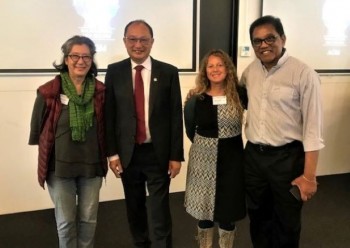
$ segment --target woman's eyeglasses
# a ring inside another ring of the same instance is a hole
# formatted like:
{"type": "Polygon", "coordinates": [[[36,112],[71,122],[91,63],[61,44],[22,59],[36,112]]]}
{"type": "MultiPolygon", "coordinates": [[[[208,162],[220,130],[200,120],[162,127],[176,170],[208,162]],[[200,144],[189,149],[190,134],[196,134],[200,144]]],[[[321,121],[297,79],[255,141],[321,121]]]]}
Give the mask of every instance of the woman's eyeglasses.
{"type": "Polygon", "coordinates": [[[85,62],[91,62],[92,58],[91,56],[87,55],[82,55],[82,56],[74,54],[71,54],[67,56],[74,62],[78,62],[80,59],[80,58],[85,62]]]}

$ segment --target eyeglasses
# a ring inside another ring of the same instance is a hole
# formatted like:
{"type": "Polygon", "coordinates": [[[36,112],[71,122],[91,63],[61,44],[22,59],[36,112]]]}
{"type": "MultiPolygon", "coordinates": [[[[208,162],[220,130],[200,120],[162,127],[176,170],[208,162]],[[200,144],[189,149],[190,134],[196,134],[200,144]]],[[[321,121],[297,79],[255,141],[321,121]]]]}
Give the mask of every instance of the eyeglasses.
{"type": "Polygon", "coordinates": [[[268,36],[267,38],[263,39],[256,38],[252,40],[252,45],[256,47],[258,47],[262,45],[262,42],[264,42],[268,45],[272,45],[276,40],[278,37],[278,35],[274,36],[268,36]]]}
{"type": "Polygon", "coordinates": [[[151,39],[149,38],[144,38],[128,37],[124,37],[128,43],[129,43],[133,45],[137,43],[138,41],[143,45],[148,45],[150,43],[151,39]]]}
{"type": "Polygon", "coordinates": [[[92,56],[86,55],[82,55],[82,56],[74,54],[71,54],[67,56],[74,62],[78,62],[80,59],[81,58],[84,62],[88,63],[86,62],[91,62],[92,58],[92,56]]]}

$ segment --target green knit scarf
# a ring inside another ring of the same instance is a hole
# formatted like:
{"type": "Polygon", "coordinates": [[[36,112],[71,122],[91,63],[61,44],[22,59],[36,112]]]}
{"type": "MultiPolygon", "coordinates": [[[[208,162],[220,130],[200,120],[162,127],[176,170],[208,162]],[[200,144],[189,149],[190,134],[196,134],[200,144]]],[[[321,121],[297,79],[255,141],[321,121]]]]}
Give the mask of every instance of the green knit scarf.
{"type": "Polygon", "coordinates": [[[63,92],[69,99],[69,114],[70,126],[72,133],[72,141],[85,141],[86,137],[86,131],[92,126],[93,122],[94,110],[93,101],[93,97],[95,89],[95,81],[93,77],[86,77],[86,78],[83,84],[83,91],[81,96],[78,95],[75,87],[67,72],[63,72],[65,73],[61,73],[62,85],[63,92]]]}

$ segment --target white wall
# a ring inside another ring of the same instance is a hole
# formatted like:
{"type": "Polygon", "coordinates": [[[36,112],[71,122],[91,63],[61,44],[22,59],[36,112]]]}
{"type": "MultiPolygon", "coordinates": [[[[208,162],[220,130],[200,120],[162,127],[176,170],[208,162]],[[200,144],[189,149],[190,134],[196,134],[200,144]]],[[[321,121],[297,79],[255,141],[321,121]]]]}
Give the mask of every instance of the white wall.
{"type": "MultiPolygon", "coordinates": [[[[34,74],[12,75],[0,75],[0,148],[1,152],[0,159],[0,215],[3,214],[51,208],[52,204],[47,191],[40,188],[37,182],[37,147],[27,145],[28,139],[30,118],[37,87],[52,78],[53,74],[34,74]]],[[[350,75],[345,76],[322,76],[322,94],[324,105],[324,114],[325,120],[324,131],[326,143],[326,148],[322,150],[318,170],[318,175],[323,175],[350,172],[350,165],[346,156],[350,150],[350,134],[349,130],[350,124],[350,82],[350,75]]],[[[239,46],[250,44],[248,31],[250,23],[260,15],[260,0],[248,0],[240,2],[240,7],[239,46]]],[[[101,188],[101,201],[105,201],[123,198],[123,192],[120,180],[115,178],[112,173],[108,173],[106,181],[101,188]]],[[[171,192],[184,191],[187,166],[185,161],[182,168],[182,173],[171,182],[171,192]]],[[[180,75],[182,94],[184,100],[189,89],[194,86],[195,74],[185,73],[180,75]]],[[[238,57],[238,70],[239,76],[244,69],[254,58],[253,51],[251,57],[238,57]]],[[[185,154],[186,162],[190,143],[185,137],[185,154]]],[[[99,79],[103,80],[103,74],[99,79]]]]}

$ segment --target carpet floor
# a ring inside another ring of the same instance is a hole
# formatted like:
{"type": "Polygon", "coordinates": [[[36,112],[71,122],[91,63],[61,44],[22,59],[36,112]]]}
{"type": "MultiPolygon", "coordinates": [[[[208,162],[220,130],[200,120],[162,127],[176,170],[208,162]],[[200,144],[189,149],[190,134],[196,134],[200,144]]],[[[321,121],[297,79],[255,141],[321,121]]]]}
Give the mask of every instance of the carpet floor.
{"type": "MultiPolygon", "coordinates": [[[[303,224],[301,236],[300,248],[346,248],[350,247],[350,174],[342,174],[317,177],[320,185],[317,193],[312,200],[308,202],[304,205],[302,218],[303,224]]],[[[58,247],[58,242],[55,225],[54,214],[53,209],[4,215],[0,215],[0,248],[54,248],[58,247]]],[[[115,200],[117,201],[101,202],[100,204],[96,234],[95,248],[132,248],[130,235],[126,218],[125,204],[124,200],[115,200]]],[[[195,238],[197,221],[186,213],[183,206],[184,192],[171,193],[170,200],[171,208],[173,219],[173,238],[174,248],[193,248],[198,247],[195,238]]],[[[237,223],[238,233],[235,243],[235,248],[248,248],[252,247],[249,236],[249,218],[245,219],[237,223]]],[[[214,248],[218,248],[216,233],[214,248]]]]}

